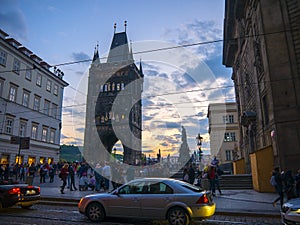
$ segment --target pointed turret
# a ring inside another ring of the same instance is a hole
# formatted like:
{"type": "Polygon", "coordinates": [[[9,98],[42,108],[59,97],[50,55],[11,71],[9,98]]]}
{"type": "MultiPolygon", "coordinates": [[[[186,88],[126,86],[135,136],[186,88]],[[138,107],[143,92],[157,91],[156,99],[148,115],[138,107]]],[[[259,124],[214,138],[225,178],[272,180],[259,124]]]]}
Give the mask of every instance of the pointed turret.
{"type": "Polygon", "coordinates": [[[127,34],[126,33],[127,21],[124,22],[125,30],[124,32],[116,33],[116,24],[114,24],[114,34],[110,49],[109,54],[107,59],[107,63],[114,62],[118,62],[122,61],[133,60],[132,51],[131,53],[128,44],[127,34]]]}
{"type": "Polygon", "coordinates": [[[98,47],[99,49],[99,44],[97,42],[97,45],[95,47],[93,59],[93,62],[99,59],[100,62],[99,56],[99,54],[98,47]]]}

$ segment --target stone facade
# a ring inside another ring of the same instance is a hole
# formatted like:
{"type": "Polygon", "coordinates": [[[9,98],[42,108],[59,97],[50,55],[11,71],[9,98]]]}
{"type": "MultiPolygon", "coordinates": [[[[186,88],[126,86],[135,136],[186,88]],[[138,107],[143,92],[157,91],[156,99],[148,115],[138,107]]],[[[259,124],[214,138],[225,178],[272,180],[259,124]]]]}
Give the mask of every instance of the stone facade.
{"type": "Polygon", "coordinates": [[[242,150],[245,161],[246,172],[250,174],[251,168],[249,155],[261,149],[271,146],[273,151],[274,166],[279,166],[283,169],[291,169],[295,171],[299,168],[300,158],[300,70],[300,0],[270,0],[266,1],[252,0],[226,0],[225,9],[224,32],[223,64],[233,69],[232,77],[235,87],[238,110],[241,137],[239,146],[242,150]]]}
{"type": "Polygon", "coordinates": [[[133,57],[128,45],[126,31],[119,33],[115,33],[112,42],[109,54],[106,62],[101,62],[99,57],[98,48],[95,51],[94,58],[89,71],[87,103],[86,112],[86,122],[84,142],[84,158],[92,165],[98,162],[110,161],[112,150],[117,142],[121,140],[124,154],[123,162],[132,165],[139,164],[141,157],[142,123],[142,113],[141,96],[143,85],[143,76],[142,67],[138,68],[134,63],[133,57]]]}

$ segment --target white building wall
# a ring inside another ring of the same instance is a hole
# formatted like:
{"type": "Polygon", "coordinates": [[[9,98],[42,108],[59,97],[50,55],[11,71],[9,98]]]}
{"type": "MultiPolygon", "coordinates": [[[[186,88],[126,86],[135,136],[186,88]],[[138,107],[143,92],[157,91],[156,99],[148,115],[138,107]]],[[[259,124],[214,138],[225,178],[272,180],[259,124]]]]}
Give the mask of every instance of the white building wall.
{"type": "MultiPolygon", "coordinates": [[[[27,125],[23,137],[30,137],[30,145],[29,149],[21,149],[20,154],[22,159],[22,163],[27,163],[33,161],[37,163],[41,161],[48,162],[52,161],[57,162],[59,157],[61,126],[61,117],[63,94],[64,89],[68,84],[62,78],[61,74],[55,74],[49,70],[50,66],[41,59],[19,44],[14,45],[14,41],[10,42],[11,38],[6,35],[0,35],[0,54],[6,55],[4,64],[0,61],[0,79],[2,90],[0,87],[0,163],[7,163],[11,164],[16,162],[19,150],[19,144],[11,144],[10,140],[12,136],[20,136],[20,127],[21,121],[27,125]],[[15,101],[9,101],[10,86],[15,86],[17,91],[15,101]],[[11,132],[7,132],[6,126],[8,117],[13,119],[13,126],[11,132]],[[29,93],[29,102],[28,106],[23,106],[23,92],[29,93]],[[34,102],[35,96],[39,96],[40,100],[40,105],[39,110],[34,110],[34,102]],[[20,61],[20,69],[17,73],[13,71],[14,59],[20,61]],[[36,139],[32,137],[32,123],[38,126],[36,139]],[[39,73],[42,77],[42,81],[40,87],[35,83],[39,73]],[[44,127],[48,131],[46,140],[42,140],[42,133],[44,127]],[[45,100],[50,103],[48,113],[44,112],[45,100]],[[31,71],[31,79],[25,78],[26,70],[31,71]],[[54,130],[54,141],[50,140],[50,132],[54,130]],[[51,90],[47,90],[47,81],[50,81],[51,90]],[[25,51],[32,54],[24,54],[25,51]]],[[[4,33],[0,29],[0,33],[4,33]]]]}

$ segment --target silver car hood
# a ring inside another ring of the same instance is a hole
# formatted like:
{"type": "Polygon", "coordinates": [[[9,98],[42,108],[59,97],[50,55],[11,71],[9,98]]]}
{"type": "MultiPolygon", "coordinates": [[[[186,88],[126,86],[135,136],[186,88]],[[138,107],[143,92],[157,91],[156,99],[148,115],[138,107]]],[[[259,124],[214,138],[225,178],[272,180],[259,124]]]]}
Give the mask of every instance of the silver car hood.
{"type": "Polygon", "coordinates": [[[285,203],[284,202],[284,206],[291,208],[291,207],[294,208],[300,208],[300,198],[294,198],[296,199],[292,199],[285,203]]]}

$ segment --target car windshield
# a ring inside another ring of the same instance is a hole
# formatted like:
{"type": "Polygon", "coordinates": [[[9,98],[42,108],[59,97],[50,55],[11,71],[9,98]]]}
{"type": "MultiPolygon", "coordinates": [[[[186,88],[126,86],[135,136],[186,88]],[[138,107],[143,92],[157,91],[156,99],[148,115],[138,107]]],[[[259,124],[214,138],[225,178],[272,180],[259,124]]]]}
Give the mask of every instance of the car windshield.
{"type": "Polygon", "coordinates": [[[183,187],[193,191],[196,192],[202,192],[203,190],[203,189],[199,187],[186,182],[180,181],[176,180],[178,181],[174,181],[183,187]]]}

